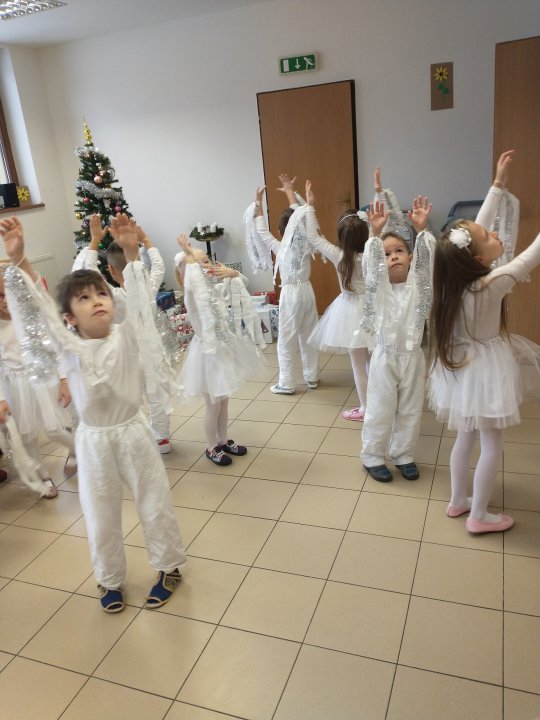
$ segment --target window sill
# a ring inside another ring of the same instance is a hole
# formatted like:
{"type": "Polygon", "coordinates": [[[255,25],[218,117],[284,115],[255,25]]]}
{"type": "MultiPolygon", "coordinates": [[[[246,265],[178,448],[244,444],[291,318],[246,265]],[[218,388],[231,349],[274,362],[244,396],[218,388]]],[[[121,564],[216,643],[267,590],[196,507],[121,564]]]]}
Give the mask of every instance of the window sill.
{"type": "Polygon", "coordinates": [[[12,214],[27,210],[41,208],[45,207],[45,203],[39,203],[37,204],[31,204],[23,206],[7,208],[0,208],[0,214],[12,214]]]}

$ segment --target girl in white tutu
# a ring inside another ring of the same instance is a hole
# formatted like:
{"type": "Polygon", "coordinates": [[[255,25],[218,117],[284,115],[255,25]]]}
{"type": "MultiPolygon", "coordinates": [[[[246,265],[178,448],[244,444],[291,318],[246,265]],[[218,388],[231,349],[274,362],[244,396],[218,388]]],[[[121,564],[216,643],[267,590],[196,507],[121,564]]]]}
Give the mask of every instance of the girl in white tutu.
{"type": "Polygon", "coordinates": [[[331,244],[324,236],[320,235],[314,207],[315,200],[311,182],[306,181],[306,198],[307,206],[306,223],[308,240],[312,248],[331,261],[336,269],[341,290],[340,294],[327,309],[307,341],[319,350],[342,354],[349,353],[360,406],[343,412],[342,417],[349,420],[363,421],[366,408],[367,380],[369,366],[368,335],[360,326],[363,315],[364,295],[365,288],[362,272],[362,256],[365,244],[369,236],[369,227],[366,221],[356,210],[350,209],[345,211],[339,219],[337,229],[338,245],[331,244]]]}
{"type": "Polygon", "coordinates": [[[502,154],[498,161],[495,179],[476,222],[462,220],[454,223],[443,234],[436,246],[434,263],[433,302],[430,322],[435,358],[430,381],[430,404],[439,419],[448,423],[448,427],[458,431],[450,459],[452,495],[446,513],[452,518],[469,513],[465,526],[471,534],[506,531],[514,524],[513,518],[504,514],[492,514],[487,511],[495,483],[498,463],[503,445],[503,428],[520,423],[519,406],[523,398],[523,388],[516,355],[537,366],[540,348],[524,338],[507,334],[505,318],[506,305],[505,298],[517,282],[525,280],[532,269],[540,263],[540,236],[521,254],[506,264],[490,269],[504,255],[512,257],[517,223],[517,201],[504,190],[513,150],[502,154]],[[472,498],[467,496],[468,472],[472,451],[478,434],[480,438],[480,457],[474,474],[472,498]],[[497,233],[488,230],[496,219],[504,244],[497,233]]]}
{"type": "Polygon", "coordinates": [[[264,362],[256,344],[265,347],[260,325],[254,311],[252,302],[237,271],[220,264],[212,265],[204,252],[193,248],[186,236],[182,235],[177,239],[183,251],[176,256],[177,279],[184,290],[184,299],[190,322],[195,333],[188,350],[180,377],[180,384],[184,398],[204,396],[206,408],[204,425],[208,444],[205,456],[219,467],[229,465],[232,461],[230,455],[243,457],[247,452],[247,448],[228,438],[228,400],[246,380],[253,376],[264,362]],[[222,283],[216,283],[213,278],[222,279],[222,283]],[[229,303],[231,307],[231,316],[228,311],[229,303]]]}
{"type": "MultiPolygon", "coordinates": [[[[51,440],[64,444],[69,450],[69,456],[63,472],[67,478],[76,471],[76,466],[73,436],[69,430],[73,424],[73,418],[70,412],[65,409],[72,401],[66,379],[55,377],[31,381],[28,376],[30,372],[24,360],[7,305],[4,290],[4,274],[9,265],[9,261],[0,262],[0,423],[4,424],[11,414],[26,451],[35,464],[37,472],[44,484],[42,496],[49,499],[57,497],[58,491],[41,459],[39,443],[40,432],[44,432],[51,440]]],[[[0,229],[8,228],[9,223],[5,221],[0,224],[0,229]]]]}

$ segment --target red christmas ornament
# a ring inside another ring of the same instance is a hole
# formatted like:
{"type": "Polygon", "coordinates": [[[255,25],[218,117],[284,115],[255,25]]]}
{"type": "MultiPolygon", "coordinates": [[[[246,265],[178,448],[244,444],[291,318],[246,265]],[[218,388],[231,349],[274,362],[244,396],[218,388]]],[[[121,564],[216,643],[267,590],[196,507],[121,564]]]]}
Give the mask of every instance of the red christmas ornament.
{"type": "Polygon", "coordinates": [[[114,208],[115,213],[120,213],[122,210],[121,206],[117,205],[114,208]]]}
{"type": "Polygon", "coordinates": [[[103,182],[103,178],[99,175],[96,175],[94,178],[94,182],[97,184],[101,184],[103,182]]]}
{"type": "Polygon", "coordinates": [[[90,203],[90,198],[86,197],[84,198],[83,199],[83,203],[86,204],[90,203]]]}

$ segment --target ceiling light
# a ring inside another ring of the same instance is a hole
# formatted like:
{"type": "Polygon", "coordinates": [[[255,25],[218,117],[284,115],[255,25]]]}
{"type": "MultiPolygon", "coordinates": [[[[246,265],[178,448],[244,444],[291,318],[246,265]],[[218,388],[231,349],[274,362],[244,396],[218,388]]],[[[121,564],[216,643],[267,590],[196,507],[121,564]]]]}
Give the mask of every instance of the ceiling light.
{"type": "Polygon", "coordinates": [[[43,11],[52,9],[66,5],[66,3],[53,0],[44,2],[28,0],[0,0],[0,20],[9,20],[28,15],[34,14],[43,11]]]}

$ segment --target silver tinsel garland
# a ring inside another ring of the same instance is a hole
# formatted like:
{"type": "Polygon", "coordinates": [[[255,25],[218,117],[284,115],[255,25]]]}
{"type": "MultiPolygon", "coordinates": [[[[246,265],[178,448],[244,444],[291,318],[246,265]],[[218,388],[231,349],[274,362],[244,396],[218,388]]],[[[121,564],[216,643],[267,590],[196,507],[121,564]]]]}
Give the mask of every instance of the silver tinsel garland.
{"type": "Polygon", "coordinates": [[[103,199],[122,200],[123,197],[121,192],[112,188],[100,188],[95,184],[91,182],[83,180],[78,180],[75,185],[77,190],[85,192],[87,196],[91,196],[97,199],[103,199]]]}
{"type": "Polygon", "coordinates": [[[58,361],[54,347],[48,335],[46,326],[38,305],[31,296],[22,272],[16,267],[9,267],[4,274],[6,295],[16,301],[16,307],[15,312],[19,317],[21,325],[24,329],[24,336],[20,341],[21,354],[25,367],[25,378],[31,382],[42,381],[58,377],[57,367],[58,361]]]}
{"type": "Polygon", "coordinates": [[[431,255],[425,239],[425,230],[418,235],[416,242],[416,254],[415,275],[417,295],[415,306],[415,327],[419,330],[423,330],[425,322],[429,315],[432,301],[432,284],[431,255]]]}

